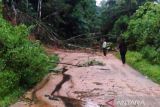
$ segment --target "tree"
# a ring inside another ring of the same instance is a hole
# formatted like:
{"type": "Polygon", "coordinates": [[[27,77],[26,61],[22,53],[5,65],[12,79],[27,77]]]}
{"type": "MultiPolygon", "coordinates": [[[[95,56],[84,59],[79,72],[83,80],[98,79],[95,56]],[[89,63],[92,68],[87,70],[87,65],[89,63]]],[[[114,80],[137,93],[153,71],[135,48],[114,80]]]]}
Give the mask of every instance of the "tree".
{"type": "Polygon", "coordinates": [[[68,38],[81,34],[98,31],[100,22],[96,20],[99,14],[97,10],[96,3],[96,1],[94,0],[50,0],[40,0],[36,1],[30,0],[21,0],[17,2],[17,0],[15,0],[16,5],[18,10],[35,18],[43,24],[41,25],[44,25],[48,27],[47,29],[49,29],[53,31],[59,35],[61,35],[60,38],[68,38]]]}
{"type": "Polygon", "coordinates": [[[132,17],[132,18],[129,22],[128,28],[125,34],[126,39],[128,40],[132,48],[140,49],[147,45],[153,46],[157,48],[158,49],[160,45],[160,38],[159,40],[160,34],[160,30],[159,32],[160,26],[160,5],[149,2],[150,3],[146,3],[144,6],[140,7],[132,17]]]}
{"type": "MultiPolygon", "coordinates": [[[[108,33],[112,30],[113,26],[117,19],[118,20],[121,16],[125,15],[130,16],[132,16],[135,11],[137,10],[139,6],[143,5],[144,3],[148,1],[149,0],[108,0],[110,1],[106,2],[106,6],[102,6],[102,11],[103,9],[102,15],[104,23],[102,27],[102,32],[104,33],[108,33]]],[[[155,0],[151,0],[149,1],[153,1],[155,0]]]]}

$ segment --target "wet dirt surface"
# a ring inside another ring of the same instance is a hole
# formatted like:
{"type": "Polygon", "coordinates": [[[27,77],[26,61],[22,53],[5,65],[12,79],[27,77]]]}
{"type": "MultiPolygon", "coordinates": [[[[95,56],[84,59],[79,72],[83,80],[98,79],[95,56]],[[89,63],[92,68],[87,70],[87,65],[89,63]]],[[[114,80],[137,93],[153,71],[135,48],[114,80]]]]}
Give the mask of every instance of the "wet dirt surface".
{"type": "Polygon", "coordinates": [[[47,84],[43,88],[36,92],[36,95],[38,99],[37,103],[29,105],[27,102],[21,101],[11,106],[12,107],[160,107],[160,85],[153,82],[142,75],[138,72],[127,65],[122,65],[121,61],[116,58],[113,54],[109,54],[105,57],[100,54],[93,54],[77,52],[62,51],[62,50],[55,51],[48,49],[47,51],[51,54],[58,54],[60,58],[60,62],[65,63],[76,65],[82,64],[89,61],[94,60],[101,62],[105,64],[103,67],[98,65],[81,67],[61,64],[58,65],[59,68],[66,66],[68,70],[64,73],[70,76],[70,79],[66,81],[61,84],[59,91],[54,93],[56,100],[51,100],[45,95],[50,95],[56,87],[63,79],[63,75],[60,74],[52,76],[47,84]],[[140,101],[140,104],[130,104],[129,100],[140,101]],[[113,104],[108,100],[113,100],[113,104]],[[119,103],[123,100],[123,104],[119,103]]]}

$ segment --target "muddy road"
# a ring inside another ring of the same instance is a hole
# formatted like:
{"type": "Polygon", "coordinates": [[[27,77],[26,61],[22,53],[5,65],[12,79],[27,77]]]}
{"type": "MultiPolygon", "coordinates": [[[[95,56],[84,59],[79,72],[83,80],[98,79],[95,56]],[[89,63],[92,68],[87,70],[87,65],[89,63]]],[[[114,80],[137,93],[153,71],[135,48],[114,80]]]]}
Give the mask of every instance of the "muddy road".
{"type": "Polygon", "coordinates": [[[20,101],[10,107],[160,107],[160,85],[153,82],[146,77],[142,75],[137,71],[127,65],[122,65],[121,61],[114,56],[113,54],[109,54],[105,57],[100,54],[92,54],[79,52],[59,51],[61,50],[55,51],[48,49],[47,51],[51,54],[58,54],[60,58],[60,62],[64,64],[58,64],[58,68],[62,68],[65,66],[67,70],[64,74],[51,75],[48,82],[44,86],[44,87],[36,92],[37,102],[29,104],[28,102],[24,101],[20,101]],[[50,96],[52,92],[54,97],[50,96]]]}

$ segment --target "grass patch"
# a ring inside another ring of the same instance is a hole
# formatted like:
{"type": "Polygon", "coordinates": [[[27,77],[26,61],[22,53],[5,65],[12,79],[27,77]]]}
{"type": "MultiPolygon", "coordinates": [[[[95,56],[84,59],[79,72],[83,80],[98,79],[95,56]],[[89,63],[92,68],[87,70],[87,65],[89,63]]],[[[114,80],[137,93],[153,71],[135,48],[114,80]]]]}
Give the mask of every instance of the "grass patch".
{"type": "MultiPolygon", "coordinates": [[[[147,60],[143,58],[141,53],[138,52],[134,52],[128,51],[126,55],[126,57],[127,63],[140,72],[144,75],[148,77],[155,82],[159,84],[160,84],[160,65],[152,64],[147,60]]],[[[117,52],[116,56],[119,58],[120,58],[120,56],[117,52]]]]}

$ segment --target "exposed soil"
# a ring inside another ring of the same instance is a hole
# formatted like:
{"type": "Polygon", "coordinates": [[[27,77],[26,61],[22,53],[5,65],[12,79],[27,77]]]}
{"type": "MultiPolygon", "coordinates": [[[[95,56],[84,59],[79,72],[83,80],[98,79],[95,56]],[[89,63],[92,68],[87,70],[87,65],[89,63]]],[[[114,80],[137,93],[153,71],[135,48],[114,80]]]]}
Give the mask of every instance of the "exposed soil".
{"type": "Polygon", "coordinates": [[[62,69],[65,65],[68,70],[64,74],[52,75],[48,83],[41,89],[36,92],[37,101],[29,105],[27,101],[20,101],[10,107],[160,107],[160,85],[157,84],[148,79],[132,68],[127,65],[122,65],[121,61],[114,56],[113,54],[109,54],[105,57],[100,54],[86,53],[78,52],[74,52],[59,50],[54,51],[51,49],[47,49],[48,54],[59,54],[60,60],[63,64],[59,64],[58,67],[62,69]],[[117,101],[123,100],[133,99],[144,101],[142,105],[133,105],[133,104],[125,106],[123,105],[117,105],[117,101]],[[91,66],[71,66],[74,65],[81,65],[92,60],[104,63],[104,65],[92,64],[91,66]],[[113,106],[109,106],[106,102],[114,98],[113,106]],[[50,96],[51,94],[56,88],[59,89],[54,93],[54,97],[50,96]],[[64,80],[65,75],[68,75],[68,79],[64,80]],[[64,63],[70,64],[66,66],[64,63]],[[55,87],[57,86],[60,88],[55,87]]]}

